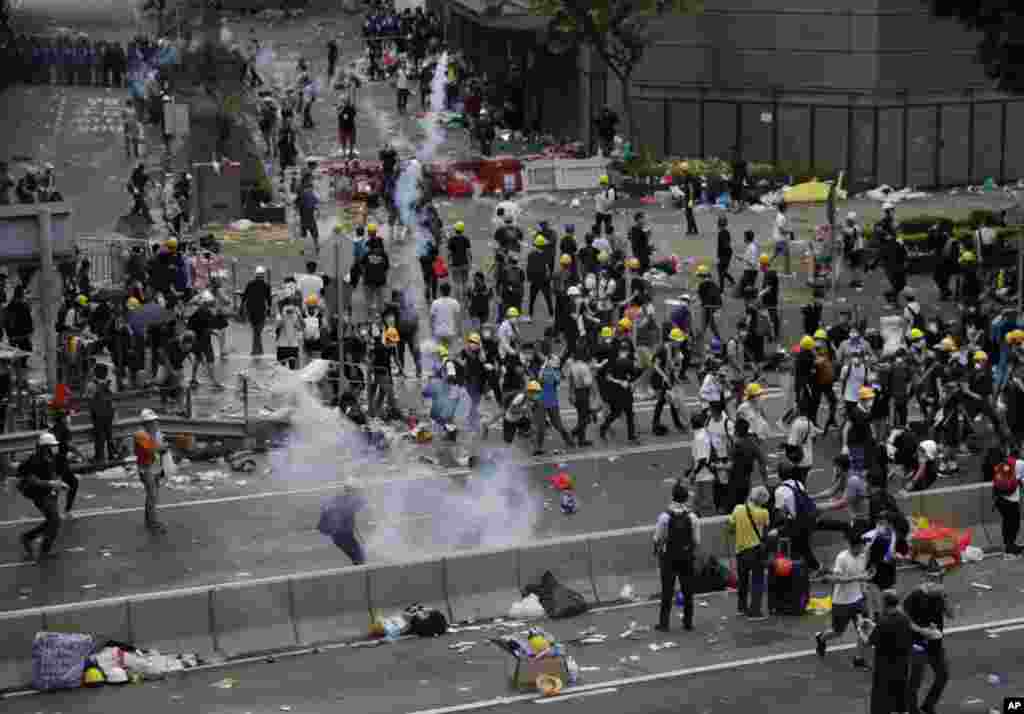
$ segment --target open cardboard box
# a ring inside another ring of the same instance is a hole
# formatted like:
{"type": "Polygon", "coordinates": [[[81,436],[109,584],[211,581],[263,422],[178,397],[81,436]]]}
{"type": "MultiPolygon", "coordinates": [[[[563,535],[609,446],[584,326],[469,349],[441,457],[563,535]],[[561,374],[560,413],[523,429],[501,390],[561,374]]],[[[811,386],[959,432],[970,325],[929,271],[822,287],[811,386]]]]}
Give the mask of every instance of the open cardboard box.
{"type": "Polygon", "coordinates": [[[544,656],[546,657],[523,659],[514,659],[514,670],[511,676],[512,685],[518,689],[535,690],[537,677],[543,674],[547,674],[560,678],[564,685],[568,686],[568,669],[563,656],[544,656]]]}

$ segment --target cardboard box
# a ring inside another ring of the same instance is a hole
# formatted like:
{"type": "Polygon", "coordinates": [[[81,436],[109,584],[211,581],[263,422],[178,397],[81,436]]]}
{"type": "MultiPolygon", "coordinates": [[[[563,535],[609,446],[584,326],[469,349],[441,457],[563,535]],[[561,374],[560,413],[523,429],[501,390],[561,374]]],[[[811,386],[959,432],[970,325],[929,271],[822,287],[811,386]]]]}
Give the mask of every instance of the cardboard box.
{"type": "Polygon", "coordinates": [[[546,674],[561,678],[564,685],[568,686],[568,670],[564,658],[560,656],[548,656],[535,659],[514,659],[515,665],[512,681],[513,686],[519,689],[536,690],[536,678],[542,674],[546,674]]]}

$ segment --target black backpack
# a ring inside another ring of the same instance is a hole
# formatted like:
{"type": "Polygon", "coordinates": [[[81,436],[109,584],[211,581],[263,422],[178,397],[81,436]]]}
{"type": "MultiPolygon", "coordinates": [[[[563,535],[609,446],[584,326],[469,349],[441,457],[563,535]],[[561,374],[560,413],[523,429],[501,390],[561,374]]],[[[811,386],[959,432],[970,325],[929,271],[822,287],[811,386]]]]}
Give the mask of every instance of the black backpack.
{"type": "Polygon", "coordinates": [[[813,529],[817,521],[817,506],[804,487],[795,487],[791,484],[787,483],[780,484],[792,491],[794,495],[795,515],[793,519],[794,526],[801,531],[813,529]]]}
{"type": "Polygon", "coordinates": [[[406,610],[406,616],[409,623],[411,633],[421,637],[435,637],[446,633],[448,629],[448,622],[444,614],[437,610],[428,610],[417,604],[412,606],[406,610]]]}
{"type": "Polygon", "coordinates": [[[691,514],[687,509],[680,513],[670,513],[664,552],[664,555],[675,560],[684,559],[693,557],[695,550],[694,528],[691,514]]]}

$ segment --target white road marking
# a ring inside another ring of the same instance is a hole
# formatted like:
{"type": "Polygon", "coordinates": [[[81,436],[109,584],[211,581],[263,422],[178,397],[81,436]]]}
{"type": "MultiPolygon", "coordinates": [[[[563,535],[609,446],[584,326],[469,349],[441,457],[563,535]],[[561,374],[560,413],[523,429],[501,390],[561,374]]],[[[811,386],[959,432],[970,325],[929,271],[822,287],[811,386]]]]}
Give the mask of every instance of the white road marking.
{"type": "Polygon", "coordinates": [[[614,693],[618,692],[618,688],[607,688],[584,692],[574,692],[561,694],[553,697],[542,697],[534,700],[536,704],[548,704],[561,702],[586,697],[598,695],[614,693]]]}
{"type": "MultiPolygon", "coordinates": [[[[512,464],[528,467],[629,456],[690,448],[691,441],[664,441],[659,443],[635,447],[585,451],[555,455],[548,457],[516,461],[512,464]]],[[[301,489],[282,490],[169,503],[160,505],[161,510],[184,508],[315,494],[337,490],[344,485],[345,481],[334,481],[322,485],[301,489]]],[[[404,476],[375,479],[364,484],[366,489],[379,488],[395,484],[419,481],[445,480],[455,477],[473,476],[474,471],[467,468],[459,468],[404,476]]],[[[97,516],[122,515],[143,512],[143,506],[118,508],[108,507],[76,511],[76,520],[97,516]]],[[[0,522],[0,529],[39,523],[41,518],[21,518],[0,522]]]]}
{"type": "MultiPolygon", "coordinates": [[[[706,665],[614,680],[574,687],[565,694],[582,694],[623,687],[733,670],[753,666],[759,666],[811,657],[817,654],[814,648],[754,658],[728,661],[711,665],[706,665]]],[[[478,711],[537,700],[537,694],[528,694],[503,697],[451,706],[416,711],[409,714],[457,714],[461,712],[478,711]]],[[[968,633],[982,630],[993,631],[1000,627],[1024,624],[1024,618],[1014,619],[954,627],[946,630],[946,634],[968,633]]],[[[830,647],[830,651],[850,651],[858,647],[854,642],[830,647]]]]}
{"type": "Polygon", "coordinates": [[[1015,631],[1024,630],[1024,624],[1020,624],[1022,625],[1017,625],[1004,627],[996,629],[987,630],[987,633],[992,634],[1000,634],[1015,631]]]}

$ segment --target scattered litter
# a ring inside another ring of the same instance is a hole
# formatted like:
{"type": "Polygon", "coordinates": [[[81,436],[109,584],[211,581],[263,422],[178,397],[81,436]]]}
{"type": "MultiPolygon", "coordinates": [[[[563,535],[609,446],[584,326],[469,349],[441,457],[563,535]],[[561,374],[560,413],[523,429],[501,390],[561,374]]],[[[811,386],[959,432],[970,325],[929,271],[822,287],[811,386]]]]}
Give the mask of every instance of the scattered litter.
{"type": "Polygon", "coordinates": [[[459,692],[466,693],[472,691],[472,687],[459,687],[458,690],[459,692]]]}
{"type": "Polygon", "coordinates": [[[606,644],[606,635],[596,635],[581,639],[579,643],[585,645],[598,644],[606,644]]]}
{"type": "Polygon", "coordinates": [[[216,688],[225,689],[230,689],[238,686],[239,682],[236,678],[231,677],[227,677],[212,684],[211,686],[216,688]]]}
{"type": "Polygon", "coordinates": [[[620,592],[620,598],[624,600],[636,600],[636,595],[635,588],[630,584],[625,584],[620,592]]]}
{"type": "Polygon", "coordinates": [[[86,584],[81,586],[81,589],[85,590],[89,590],[97,588],[97,584],[86,584]]]}
{"type": "Polygon", "coordinates": [[[292,707],[288,705],[281,705],[280,707],[280,711],[287,712],[288,712],[292,711],[292,707]]]}
{"type": "Polygon", "coordinates": [[[86,551],[85,547],[79,546],[75,547],[67,548],[64,552],[71,553],[78,553],[86,551]]]}
{"type": "Polygon", "coordinates": [[[663,650],[670,649],[678,647],[678,643],[669,641],[670,642],[659,643],[652,643],[648,645],[648,649],[653,652],[659,652],[663,650]]]}
{"type": "Polygon", "coordinates": [[[962,562],[982,562],[984,558],[984,552],[976,546],[968,545],[964,550],[961,556],[962,562]]]}
{"type": "Polygon", "coordinates": [[[601,670],[601,668],[597,666],[582,666],[579,668],[580,672],[596,672],[601,670]]]}
{"type": "Polygon", "coordinates": [[[619,457],[617,456],[610,456],[612,457],[608,457],[608,461],[613,463],[619,460],[619,457]]]}
{"type": "Polygon", "coordinates": [[[988,675],[987,680],[990,685],[995,686],[1000,686],[1002,683],[1002,679],[1000,675],[992,673],[988,675]]]}
{"type": "Polygon", "coordinates": [[[635,634],[641,634],[650,632],[652,628],[648,625],[639,625],[636,621],[632,621],[626,630],[620,634],[620,638],[624,639],[632,637],[635,634]]]}
{"type": "Polygon", "coordinates": [[[999,634],[994,632],[988,632],[987,635],[988,639],[999,639],[999,634]]]}
{"type": "Polygon", "coordinates": [[[975,582],[971,582],[971,586],[977,589],[988,591],[994,590],[992,586],[983,583],[975,582]]]}

